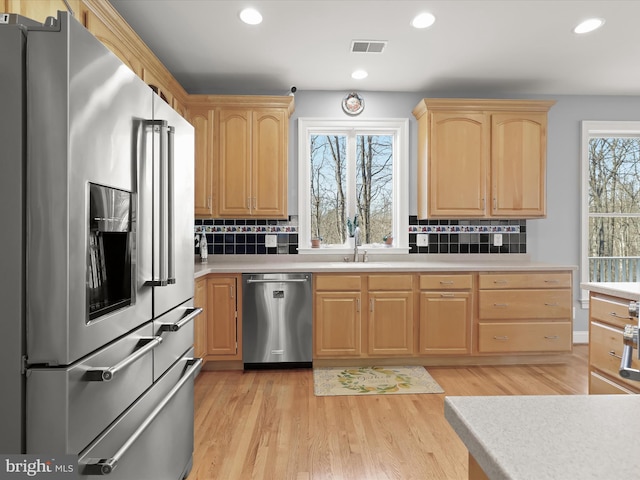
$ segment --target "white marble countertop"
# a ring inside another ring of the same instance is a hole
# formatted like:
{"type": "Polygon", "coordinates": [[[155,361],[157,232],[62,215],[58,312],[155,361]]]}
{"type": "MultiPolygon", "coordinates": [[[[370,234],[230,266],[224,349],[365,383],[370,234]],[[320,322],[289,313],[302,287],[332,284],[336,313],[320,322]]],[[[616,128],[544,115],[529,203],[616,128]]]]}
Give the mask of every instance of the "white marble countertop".
{"type": "Polygon", "coordinates": [[[633,395],[580,395],[576,396],[511,396],[489,397],[445,397],[445,417],[484,471],[491,480],[571,480],[640,478],[640,458],[637,454],[637,440],[640,433],[640,397],[633,395]]]}
{"type": "Polygon", "coordinates": [[[391,271],[414,272],[434,272],[443,271],[450,272],[473,271],[543,271],[576,270],[576,265],[564,265],[534,262],[526,255],[410,255],[396,255],[385,258],[372,256],[369,262],[345,262],[341,256],[252,255],[236,256],[209,256],[208,263],[203,264],[196,257],[194,273],[196,278],[212,273],[250,273],[273,272],[344,272],[391,271]]]}
{"type": "Polygon", "coordinates": [[[630,300],[640,301],[640,282],[587,282],[585,283],[581,283],[581,288],[587,290],[603,294],[624,298],[630,300]]]}

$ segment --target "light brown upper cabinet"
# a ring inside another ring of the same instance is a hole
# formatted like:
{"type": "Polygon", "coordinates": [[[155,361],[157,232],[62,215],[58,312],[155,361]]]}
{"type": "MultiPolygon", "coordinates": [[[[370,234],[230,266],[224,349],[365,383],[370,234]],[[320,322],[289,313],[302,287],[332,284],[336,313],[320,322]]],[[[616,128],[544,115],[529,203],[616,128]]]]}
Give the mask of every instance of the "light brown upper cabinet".
{"type": "Polygon", "coordinates": [[[287,149],[288,116],[285,110],[274,108],[242,108],[224,107],[219,109],[219,142],[217,146],[216,176],[217,214],[222,217],[240,218],[245,217],[280,218],[287,216],[287,149]]]}
{"type": "Polygon", "coordinates": [[[418,217],[423,218],[533,218],[546,216],[546,167],[547,113],[554,101],[520,100],[437,99],[422,99],[412,112],[418,121],[418,217]]]}
{"type": "MultiPolygon", "coordinates": [[[[196,167],[196,187],[199,184],[198,175],[206,173],[206,165],[210,167],[213,177],[210,191],[203,193],[196,188],[196,215],[235,218],[287,218],[288,168],[288,141],[289,119],[293,109],[293,96],[245,96],[191,95],[188,108],[193,124],[196,113],[201,116],[208,110],[213,113],[210,133],[213,143],[209,151],[196,148],[196,167]],[[212,212],[198,208],[199,202],[212,197],[212,212]]],[[[201,143],[200,135],[210,130],[204,126],[204,116],[199,129],[196,123],[196,146],[201,143]]]]}
{"type": "Polygon", "coordinates": [[[205,105],[204,107],[197,107],[189,108],[187,118],[194,127],[195,137],[194,151],[195,149],[195,160],[194,164],[195,178],[194,186],[195,191],[194,212],[196,216],[212,217],[213,213],[212,168],[212,163],[211,159],[213,147],[213,139],[214,111],[205,105]]]}

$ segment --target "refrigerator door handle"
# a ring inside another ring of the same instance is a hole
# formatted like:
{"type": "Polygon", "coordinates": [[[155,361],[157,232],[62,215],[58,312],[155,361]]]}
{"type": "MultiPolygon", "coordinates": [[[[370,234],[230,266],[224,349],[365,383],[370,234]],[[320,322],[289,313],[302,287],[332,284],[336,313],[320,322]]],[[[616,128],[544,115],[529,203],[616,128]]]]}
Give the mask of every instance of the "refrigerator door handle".
{"type": "Polygon", "coordinates": [[[199,371],[202,365],[202,358],[194,358],[187,361],[189,368],[182,377],[138,427],[133,433],[116,452],[112,457],[100,459],[91,459],[80,470],[81,475],[108,475],[116,468],[120,460],[143,433],[184,385],[199,371]]]}
{"type": "Polygon", "coordinates": [[[167,203],[166,207],[167,227],[167,261],[168,265],[167,284],[176,284],[175,273],[175,231],[174,212],[175,206],[174,183],[175,174],[174,165],[174,140],[175,128],[169,125],[167,129],[166,173],[167,203]]]}
{"type": "Polygon", "coordinates": [[[158,138],[157,145],[157,154],[155,148],[152,160],[153,180],[153,203],[157,208],[157,212],[153,213],[154,222],[153,233],[153,277],[151,281],[146,281],[144,285],[160,287],[175,283],[175,266],[172,248],[174,248],[173,233],[174,229],[173,214],[173,145],[173,127],[169,127],[168,122],[164,120],[149,120],[145,122],[150,128],[153,136],[158,138]]]}
{"type": "Polygon", "coordinates": [[[202,313],[202,308],[185,308],[185,316],[177,322],[173,323],[164,323],[160,325],[161,332],[162,331],[176,332],[177,331],[201,313],[202,313]]]}
{"type": "Polygon", "coordinates": [[[163,342],[162,337],[157,336],[155,337],[151,337],[141,338],[139,343],[143,343],[142,347],[136,350],[130,355],[112,367],[96,368],[87,371],[84,375],[84,380],[89,381],[96,381],[107,382],[112,380],[117,373],[136,361],[155,348],[163,342]]]}

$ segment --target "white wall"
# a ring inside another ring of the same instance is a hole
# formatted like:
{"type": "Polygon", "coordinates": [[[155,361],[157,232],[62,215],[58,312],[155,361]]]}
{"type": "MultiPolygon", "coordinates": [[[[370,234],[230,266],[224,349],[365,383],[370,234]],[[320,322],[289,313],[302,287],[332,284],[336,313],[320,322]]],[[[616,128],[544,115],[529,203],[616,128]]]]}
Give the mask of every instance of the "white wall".
{"type": "MultiPolygon", "coordinates": [[[[581,187],[580,144],[581,120],[640,120],[640,97],[596,96],[547,96],[519,97],[553,100],[557,102],[550,110],[548,120],[547,177],[547,218],[527,221],[527,236],[528,252],[534,261],[568,264],[580,266],[580,205],[581,187]]],[[[410,118],[410,160],[411,164],[409,189],[410,213],[416,214],[417,192],[416,171],[417,143],[417,124],[411,112],[421,98],[440,96],[427,93],[359,92],[365,102],[365,111],[356,118],[410,118]]],[[[289,214],[297,214],[297,117],[323,117],[342,118],[346,117],[341,108],[341,100],[349,92],[321,91],[297,91],[295,98],[295,110],[291,120],[289,148],[290,167],[289,198],[289,214]]],[[[587,310],[582,310],[578,302],[581,294],[579,287],[581,275],[578,269],[574,275],[574,291],[576,311],[575,331],[588,331],[587,310]]],[[[500,95],[478,95],[472,93],[457,95],[462,98],[506,98],[500,95]]]]}

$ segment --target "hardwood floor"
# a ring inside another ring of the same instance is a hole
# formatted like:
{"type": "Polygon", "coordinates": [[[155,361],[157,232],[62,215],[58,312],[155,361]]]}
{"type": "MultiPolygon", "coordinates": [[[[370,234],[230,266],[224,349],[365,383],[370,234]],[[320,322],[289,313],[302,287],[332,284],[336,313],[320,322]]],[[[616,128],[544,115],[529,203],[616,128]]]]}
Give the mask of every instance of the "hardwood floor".
{"type": "Polygon", "coordinates": [[[445,395],[533,395],[586,394],[588,390],[587,345],[578,345],[565,364],[553,365],[455,367],[429,367],[428,371],[445,390],[445,394],[314,397],[312,370],[228,371],[203,371],[195,382],[195,442],[194,465],[188,480],[243,480],[247,479],[268,480],[338,479],[343,480],[400,479],[428,479],[467,480],[467,450],[444,418],[443,409],[445,395]]]}

